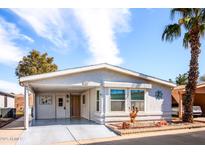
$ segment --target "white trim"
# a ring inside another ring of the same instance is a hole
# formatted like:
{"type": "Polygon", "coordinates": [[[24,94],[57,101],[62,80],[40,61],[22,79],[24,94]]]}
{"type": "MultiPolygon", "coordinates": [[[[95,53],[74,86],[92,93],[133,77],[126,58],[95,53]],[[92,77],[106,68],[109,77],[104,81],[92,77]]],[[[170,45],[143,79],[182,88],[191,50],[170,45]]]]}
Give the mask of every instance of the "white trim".
{"type": "Polygon", "coordinates": [[[36,118],[36,114],[37,110],[36,105],[36,95],[34,91],[33,96],[33,101],[32,99],[33,103],[33,118],[35,121],[36,118]]]}
{"type": "Polygon", "coordinates": [[[152,87],[152,85],[150,84],[143,84],[145,83],[141,84],[137,83],[123,82],[116,82],[104,81],[103,86],[104,84],[104,87],[120,88],[136,88],[151,89],[152,87]]]}
{"type": "Polygon", "coordinates": [[[29,89],[27,85],[25,88],[24,86],[24,129],[28,129],[29,127],[29,89]]]}
{"type": "Polygon", "coordinates": [[[56,77],[71,74],[78,73],[88,71],[99,69],[105,68],[122,73],[129,75],[135,76],[143,79],[148,80],[162,84],[172,87],[175,87],[176,85],[167,81],[156,78],[146,75],[136,72],[132,71],[119,67],[104,63],[105,64],[100,64],[89,66],[82,67],[78,68],[69,69],[67,70],[59,71],[48,73],[41,74],[28,76],[24,77],[21,77],[20,80],[21,83],[28,81],[40,80],[43,79],[56,77]]]}
{"type": "MultiPolygon", "coordinates": [[[[82,83],[70,84],[63,84],[65,83],[59,84],[57,84],[53,83],[55,84],[51,83],[53,84],[47,83],[41,83],[35,84],[39,86],[54,87],[70,87],[68,88],[73,87],[98,87],[102,84],[95,82],[85,82],[87,83],[83,82],[82,83]]],[[[31,85],[32,87],[32,84],[31,85]]]]}

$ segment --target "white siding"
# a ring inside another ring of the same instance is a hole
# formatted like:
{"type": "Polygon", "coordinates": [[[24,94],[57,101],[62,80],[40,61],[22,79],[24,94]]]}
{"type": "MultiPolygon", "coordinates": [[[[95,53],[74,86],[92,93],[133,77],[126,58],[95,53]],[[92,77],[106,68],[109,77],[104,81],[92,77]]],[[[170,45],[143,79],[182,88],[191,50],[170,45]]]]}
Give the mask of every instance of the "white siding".
{"type": "MultiPolygon", "coordinates": [[[[15,108],[15,99],[12,97],[7,96],[7,108],[15,108]]],[[[4,95],[0,95],[0,108],[5,108],[5,103],[4,101],[5,97],[4,99],[5,96],[4,95]]]]}
{"type": "Polygon", "coordinates": [[[7,95],[7,108],[15,108],[15,99],[11,97],[8,97],[7,95]]]}
{"type": "Polygon", "coordinates": [[[94,121],[95,121],[96,107],[96,88],[92,88],[91,90],[90,88],[90,119],[94,121]]]}
{"type": "Polygon", "coordinates": [[[164,87],[159,85],[153,84],[153,88],[152,89],[148,91],[147,103],[146,107],[147,107],[146,109],[148,113],[150,113],[160,115],[164,115],[166,119],[167,118],[170,118],[171,114],[171,89],[167,87],[164,87]],[[163,95],[163,98],[158,100],[158,99],[155,98],[155,92],[158,90],[162,91],[163,95]]]}
{"type": "Polygon", "coordinates": [[[4,96],[0,95],[0,108],[4,108],[4,96]]]}
{"type": "Polygon", "coordinates": [[[81,94],[81,117],[88,119],[89,119],[89,100],[90,102],[89,94],[89,90],[81,94]],[[83,104],[83,95],[85,95],[85,104],[83,104]]]}
{"type": "Polygon", "coordinates": [[[89,81],[101,83],[104,81],[121,82],[128,82],[139,83],[143,83],[147,81],[131,76],[130,76],[104,69],[102,69],[100,70],[90,71],[81,73],[73,74],[72,74],[68,76],[59,76],[61,77],[47,79],[35,81],[34,83],[34,81],[31,83],[48,84],[72,84],[81,83],[85,81],[89,81]]]}
{"type": "Polygon", "coordinates": [[[55,117],[55,94],[53,93],[40,93],[42,94],[37,94],[36,96],[37,106],[36,104],[37,108],[37,119],[54,119],[55,117]],[[44,105],[40,104],[40,96],[44,96],[42,95],[47,95],[52,96],[52,104],[46,105],[44,105]]]}

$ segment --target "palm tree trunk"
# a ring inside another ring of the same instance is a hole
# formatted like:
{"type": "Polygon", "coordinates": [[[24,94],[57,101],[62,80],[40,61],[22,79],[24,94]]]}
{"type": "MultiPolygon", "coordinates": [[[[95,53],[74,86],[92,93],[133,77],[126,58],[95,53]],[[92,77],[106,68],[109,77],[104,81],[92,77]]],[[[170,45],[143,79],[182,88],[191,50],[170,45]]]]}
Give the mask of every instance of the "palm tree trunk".
{"type": "Polygon", "coordinates": [[[193,104],[195,92],[197,84],[198,76],[199,76],[198,65],[198,60],[200,52],[200,43],[199,28],[197,25],[194,29],[190,30],[190,38],[189,42],[191,47],[191,53],[190,68],[188,74],[188,82],[186,86],[186,90],[184,99],[183,100],[184,110],[183,121],[186,122],[193,122],[193,104]]]}

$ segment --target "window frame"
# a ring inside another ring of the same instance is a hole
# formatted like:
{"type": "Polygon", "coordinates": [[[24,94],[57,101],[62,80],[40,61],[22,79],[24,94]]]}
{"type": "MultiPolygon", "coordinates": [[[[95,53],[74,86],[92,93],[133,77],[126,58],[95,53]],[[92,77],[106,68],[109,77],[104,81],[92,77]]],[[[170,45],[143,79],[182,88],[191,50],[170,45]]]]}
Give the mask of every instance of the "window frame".
{"type": "Polygon", "coordinates": [[[146,90],[144,89],[130,89],[130,104],[132,109],[132,102],[139,102],[144,101],[144,106],[143,110],[139,110],[139,112],[145,112],[146,110],[146,90]],[[144,100],[133,100],[132,97],[132,90],[143,90],[144,92],[144,100]]]}
{"type": "Polygon", "coordinates": [[[110,112],[126,112],[126,93],[127,89],[123,88],[110,88],[109,92],[110,98],[110,112]],[[116,99],[113,100],[111,97],[111,91],[113,90],[124,90],[124,100],[119,100],[118,98],[118,100],[116,99]],[[111,106],[112,104],[112,102],[119,102],[119,101],[123,102],[121,101],[124,101],[124,110],[114,111],[113,111],[111,106]]]}

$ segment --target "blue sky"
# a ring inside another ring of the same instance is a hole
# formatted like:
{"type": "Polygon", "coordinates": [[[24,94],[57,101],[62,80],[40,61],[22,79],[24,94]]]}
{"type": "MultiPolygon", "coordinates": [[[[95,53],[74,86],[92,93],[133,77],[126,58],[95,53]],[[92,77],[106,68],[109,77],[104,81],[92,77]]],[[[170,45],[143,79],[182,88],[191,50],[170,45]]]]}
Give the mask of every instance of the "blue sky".
{"type": "MultiPolygon", "coordinates": [[[[18,81],[15,75],[15,68],[20,58],[31,50],[36,49],[42,52],[48,52],[49,56],[53,56],[57,65],[61,69],[105,62],[120,66],[153,76],[168,80],[169,78],[174,79],[180,73],[187,72],[189,63],[190,55],[189,50],[182,47],[182,38],[170,43],[161,41],[161,35],[165,26],[172,22],[170,18],[169,9],[0,9],[0,68],[1,72],[0,81],[0,89],[10,91],[19,92],[18,81]]],[[[200,75],[204,74],[205,62],[201,60],[205,58],[203,39],[202,42],[202,52],[200,56],[200,75]]]]}

